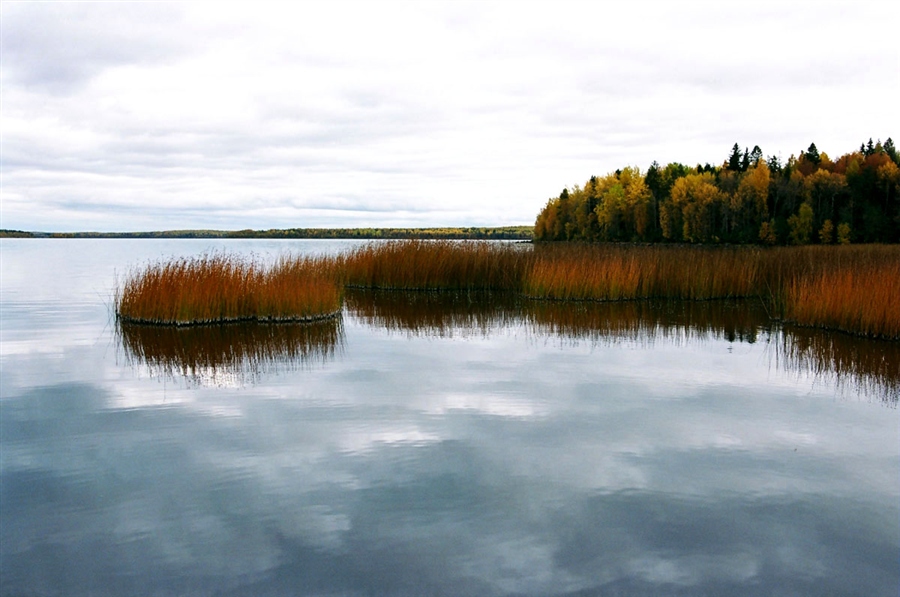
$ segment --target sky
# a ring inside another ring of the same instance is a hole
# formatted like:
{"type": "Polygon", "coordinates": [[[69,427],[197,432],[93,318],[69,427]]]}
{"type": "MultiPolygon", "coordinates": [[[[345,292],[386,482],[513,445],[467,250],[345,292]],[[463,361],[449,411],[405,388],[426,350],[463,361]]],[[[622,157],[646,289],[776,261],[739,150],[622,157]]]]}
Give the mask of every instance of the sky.
{"type": "Polygon", "coordinates": [[[645,171],[652,162],[722,163],[735,143],[786,159],[814,144],[833,157],[852,151],[869,138],[900,140],[900,51],[895,40],[900,4],[893,2],[438,2],[44,3],[0,2],[0,228],[39,231],[135,231],[189,229],[480,226],[532,225],[540,209],[563,189],[629,165],[645,171]]]}

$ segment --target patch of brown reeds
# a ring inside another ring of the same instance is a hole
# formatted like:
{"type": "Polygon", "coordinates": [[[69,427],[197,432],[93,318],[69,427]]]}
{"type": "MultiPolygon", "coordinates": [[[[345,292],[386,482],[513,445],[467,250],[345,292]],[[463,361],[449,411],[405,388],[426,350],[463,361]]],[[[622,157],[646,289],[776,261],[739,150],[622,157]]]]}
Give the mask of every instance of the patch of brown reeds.
{"type": "Polygon", "coordinates": [[[192,258],[183,258],[151,264],[128,275],[123,286],[117,289],[115,300],[118,318],[127,322],[178,325],[188,325],[249,320],[264,321],[310,321],[336,315],[340,310],[342,289],[335,281],[330,260],[323,258],[283,257],[268,267],[254,260],[230,255],[216,254],[192,258]]]}
{"type": "Polygon", "coordinates": [[[778,279],[779,295],[775,300],[784,319],[798,325],[819,327],[879,338],[900,338],[900,247],[883,245],[860,245],[845,247],[806,247],[774,251],[769,258],[768,269],[776,271],[768,277],[778,279]]]}
{"type": "Polygon", "coordinates": [[[464,294],[507,291],[531,298],[571,301],[700,300],[756,297],[761,300],[774,318],[879,338],[900,339],[900,246],[872,246],[784,247],[780,248],[588,244],[528,245],[496,242],[411,240],[368,244],[335,257],[282,257],[272,268],[235,257],[217,255],[154,264],[131,275],[116,296],[117,313],[123,320],[177,325],[246,319],[269,320],[309,320],[335,313],[340,310],[342,290],[345,286],[371,289],[452,291],[464,294]]]}
{"type": "Polygon", "coordinates": [[[593,300],[608,301],[662,298],[666,299],[695,300],[757,296],[756,282],[759,266],[759,252],[752,248],[715,248],[683,246],[570,245],[537,247],[533,268],[525,276],[523,292],[530,297],[563,300],[593,300]]]}
{"type": "Polygon", "coordinates": [[[363,288],[414,290],[494,291],[500,290],[518,291],[524,273],[530,265],[530,250],[519,244],[476,241],[443,241],[411,240],[407,241],[369,244],[350,252],[343,260],[343,280],[347,285],[363,288]]]}

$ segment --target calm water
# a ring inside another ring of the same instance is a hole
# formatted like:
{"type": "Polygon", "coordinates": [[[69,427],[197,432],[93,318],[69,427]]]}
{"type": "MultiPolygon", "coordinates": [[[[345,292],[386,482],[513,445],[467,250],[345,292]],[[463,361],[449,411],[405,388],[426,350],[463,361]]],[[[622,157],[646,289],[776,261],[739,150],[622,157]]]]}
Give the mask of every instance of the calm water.
{"type": "Polygon", "coordinates": [[[284,252],[339,251],[352,243],[317,241],[225,241],[3,240],[0,246],[0,595],[896,595],[900,586],[900,434],[897,404],[899,345],[775,327],[753,305],[566,305],[430,295],[350,294],[341,320],[317,326],[245,326],[175,330],[117,327],[109,313],[116,276],[150,260],[223,248],[268,257],[284,252]]]}

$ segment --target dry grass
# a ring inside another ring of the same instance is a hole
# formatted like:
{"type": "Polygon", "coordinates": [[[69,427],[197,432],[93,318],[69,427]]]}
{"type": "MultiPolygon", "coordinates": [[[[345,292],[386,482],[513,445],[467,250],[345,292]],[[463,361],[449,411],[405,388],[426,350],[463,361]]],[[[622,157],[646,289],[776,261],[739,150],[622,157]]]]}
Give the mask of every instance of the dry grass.
{"type": "Polygon", "coordinates": [[[217,255],[153,264],[130,275],[116,296],[117,314],[126,321],[181,325],[234,320],[312,320],[340,311],[343,286],[374,289],[451,291],[465,294],[506,291],[537,299],[589,301],[617,301],[643,299],[696,300],[760,297],[773,317],[802,325],[825,327],[873,337],[900,339],[900,247],[876,245],[783,248],[601,245],[577,244],[528,245],[507,243],[410,240],[369,244],[335,257],[284,257],[270,267],[236,257],[217,255]]]}
{"type": "Polygon", "coordinates": [[[792,253],[777,257],[781,268],[792,259],[797,262],[792,273],[783,280],[780,292],[784,319],[800,325],[819,327],[879,338],[900,338],[900,247],[880,245],[842,247],[810,247],[798,248],[792,253]]]}
{"type": "Polygon", "coordinates": [[[307,258],[282,258],[269,268],[255,261],[234,256],[218,254],[151,264],[129,275],[115,297],[118,318],[128,322],[185,325],[248,320],[267,321],[308,321],[330,316],[340,310],[342,290],[334,281],[328,260],[307,258]]]}
{"type": "Polygon", "coordinates": [[[530,249],[520,244],[473,241],[439,241],[414,240],[408,241],[370,244],[350,252],[343,260],[344,282],[352,287],[411,290],[442,290],[465,291],[518,290],[523,275],[530,263],[530,249]]]}
{"type": "Polygon", "coordinates": [[[773,317],[801,325],[822,327],[871,337],[900,339],[900,247],[892,245],[816,246],[763,249],[744,247],[638,246],[606,245],[554,245],[536,248],[533,267],[524,278],[523,291],[527,296],[546,299],[611,301],[642,299],[697,300],[749,297],[761,298],[773,317]]]}
{"type": "Polygon", "coordinates": [[[594,300],[609,301],[659,298],[693,300],[757,296],[756,281],[759,265],[759,252],[751,248],[716,248],[676,246],[562,245],[537,247],[533,267],[524,280],[523,292],[530,297],[564,300],[594,300]]]}

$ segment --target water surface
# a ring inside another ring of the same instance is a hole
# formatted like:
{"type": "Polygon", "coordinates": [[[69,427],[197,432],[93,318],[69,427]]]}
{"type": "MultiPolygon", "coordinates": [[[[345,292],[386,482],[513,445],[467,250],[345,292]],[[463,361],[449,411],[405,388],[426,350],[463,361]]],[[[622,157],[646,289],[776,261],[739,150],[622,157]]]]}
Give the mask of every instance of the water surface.
{"type": "Polygon", "coordinates": [[[897,415],[898,343],[865,341],[817,331],[779,328],[751,303],[605,304],[530,303],[505,296],[479,297],[349,292],[341,319],[312,326],[229,326],[179,330],[117,326],[109,310],[116,277],[152,259],[224,249],[273,258],[283,252],[332,252],[353,245],[337,241],[74,240],[3,239],[0,250],[0,594],[5,595],[896,595],[900,586],[900,433],[897,415]]]}

